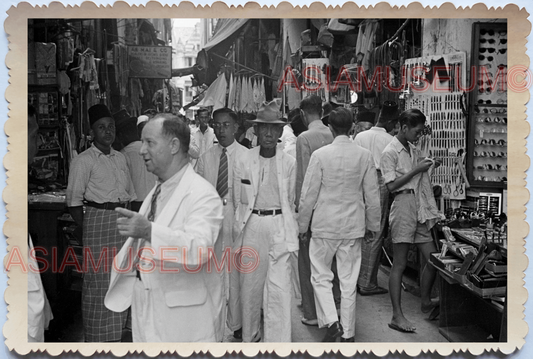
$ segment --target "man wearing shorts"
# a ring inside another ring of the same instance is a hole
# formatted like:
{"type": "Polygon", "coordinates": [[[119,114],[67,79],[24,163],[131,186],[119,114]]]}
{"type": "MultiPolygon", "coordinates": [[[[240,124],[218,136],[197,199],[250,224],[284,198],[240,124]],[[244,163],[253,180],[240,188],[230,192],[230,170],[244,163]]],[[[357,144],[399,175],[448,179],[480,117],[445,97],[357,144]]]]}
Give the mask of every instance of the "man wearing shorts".
{"type": "Polygon", "coordinates": [[[402,112],[399,118],[400,131],[385,148],[381,157],[381,171],[388,189],[394,197],[390,213],[391,236],[393,244],[394,260],[389,279],[389,289],[393,310],[392,320],[389,324],[389,328],[404,332],[412,332],[416,330],[415,326],[405,318],[401,308],[401,290],[402,276],[407,263],[407,256],[410,244],[415,244],[423,255],[425,262],[422,266],[421,283],[421,308],[422,312],[428,312],[438,305],[437,301],[432,303],[430,296],[432,286],[435,279],[436,271],[432,266],[427,264],[431,252],[435,252],[436,250],[427,224],[419,222],[418,189],[418,184],[422,175],[436,162],[432,159],[426,158],[421,159],[420,152],[413,144],[418,140],[424,130],[425,118],[424,114],[415,108],[402,112]]]}

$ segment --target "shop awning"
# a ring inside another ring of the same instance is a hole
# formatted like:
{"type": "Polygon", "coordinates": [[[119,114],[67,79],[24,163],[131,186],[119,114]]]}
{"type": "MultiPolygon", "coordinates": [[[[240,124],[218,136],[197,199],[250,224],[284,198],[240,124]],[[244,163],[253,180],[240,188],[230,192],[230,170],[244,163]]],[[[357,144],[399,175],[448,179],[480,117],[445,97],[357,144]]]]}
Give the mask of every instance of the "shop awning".
{"type": "Polygon", "coordinates": [[[352,22],[352,24],[347,24],[342,20],[344,19],[330,19],[329,23],[328,24],[328,30],[333,33],[336,34],[353,33],[356,28],[355,22],[352,22]]]}
{"type": "Polygon", "coordinates": [[[228,40],[240,29],[250,20],[248,19],[237,18],[235,19],[219,19],[217,26],[216,25],[217,30],[213,37],[207,42],[203,49],[207,51],[215,50],[217,46],[226,40],[228,40]]]}
{"type": "Polygon", "coordinates": [[[250,19],[242,19],[219,19],[215,29],[215,33],[198,54],[196,63],[204,68],[204,74],[202,78],[198,78],[199,82],[209,85],[216,79],[220,65],[224,63],[220,57],[225,57],[227,52],[233,43],[235,39],[239,34],[239,31],[250,19]],[[198,63],[202,57],[202,63],[198,63]],[[219,57],[211,55],[215,54],[219,56],[219,57]]]}

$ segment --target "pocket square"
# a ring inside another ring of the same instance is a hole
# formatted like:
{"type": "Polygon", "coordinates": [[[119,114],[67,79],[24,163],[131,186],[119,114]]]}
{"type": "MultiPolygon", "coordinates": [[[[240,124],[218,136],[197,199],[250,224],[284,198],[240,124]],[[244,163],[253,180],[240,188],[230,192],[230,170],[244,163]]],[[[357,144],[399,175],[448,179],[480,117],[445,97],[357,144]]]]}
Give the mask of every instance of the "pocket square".
{"type": "Polygon", "coordinates": [[[241,179],[241,183],[246,184],[251,184],[250,180],[246,179],[241,179]]]}

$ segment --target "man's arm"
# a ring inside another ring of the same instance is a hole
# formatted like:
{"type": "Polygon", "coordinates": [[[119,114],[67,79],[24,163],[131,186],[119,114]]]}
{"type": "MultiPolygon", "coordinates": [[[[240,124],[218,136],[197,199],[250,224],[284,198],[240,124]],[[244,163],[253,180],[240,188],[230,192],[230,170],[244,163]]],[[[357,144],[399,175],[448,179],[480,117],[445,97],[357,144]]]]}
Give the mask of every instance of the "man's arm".
{"type": "Polygon", "coordinates": [[[314,154],[313,154],[306,172],[299,204],[298,225],[299,223],[299,233],[306,233],[309,227],[313,211],[317,202],[321,184],[322,182],[322,176],[323,172],[318,157],[314,154]]]}
{"type": "Polygon", "coordinates": [[[76,224],[82,228],[83,224],[83,206],[84,194],[89,182],[90,171],[90,167],[88,163],[86,163],[85,159],[79,156],[72,161],[69,174],[67,190],[66,191],[66,201],[68,209],[76,224]]]}
{"type": "Polygon", "coordinates": [[[304,178],[310,159],[311,154],[310,151],[309,144],[306,138],[299,136],[296,142],[296,162],[297,167],[296,176],[295,199],[296,209],[298,210],[300,199],[304,178]]]}
{"type": "Polygon", "coordinates": [[[379,187],[377,173],[375,168],[374,161],[370,153],[369,154],[365,174],[363,180],[363,195],[365,206],[366,230],[376,233],[380,230],[381,211],[379,187]]]}
{"type": "Polygon", "coordinates": [[[242,170],[240,166],[240,159],[236,158],[234,163],[233,174],[233,199],[234,211],[236,211],[240,203],[241,197],[240,199],[241,193],[241,186],[242,170]]]}
{"type": "Polygon", "coordinates": [[[393,192],[400,188],[409,182],[413,177],[422,172],[426,171],[430,168],[433,163],[433,161],[429,159],[424,159],[416,166],[410,171],[406,173],[401,176],[396,178],[396,169],[398,158],[396,153],[388,152],[383,152],[380,163],[381,170],[387,187],[390,192],[393,192]]]}
{"type": "Polygon", "coordinates": [[[74,220],[74,221],[78,226],[83,227],[83,221],[84,215],[83,210],[83,206],[77,206],[73,207],[68,207],[69,211],[69,212],[74,220]]]}
{"type": "Polygon", "coordinates": [[[198,159],[200,156],[200,150],[199,146],[196,142],[196,140],[195,138],[191,133],[190,138],[190,142],[188,152],[191,158],[196,159],[198,159]]]}

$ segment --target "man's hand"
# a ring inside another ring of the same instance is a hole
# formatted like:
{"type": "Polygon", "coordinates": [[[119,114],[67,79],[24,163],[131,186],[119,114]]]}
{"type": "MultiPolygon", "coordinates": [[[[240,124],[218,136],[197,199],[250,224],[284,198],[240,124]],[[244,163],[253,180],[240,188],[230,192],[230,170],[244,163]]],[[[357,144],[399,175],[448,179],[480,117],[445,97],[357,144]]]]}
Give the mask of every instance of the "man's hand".
{"type": "Polygon", "coordinates": [[[117,219],[117,227],[120,234],[124,236],[138,238],[142,238],[149,241],[151,240],[151,223],[142,215],[136,212],[132,211],[119,207],[114,210],[123,216],[117,219]]]}
{"type": "Polygon", "coordinates": [[[421,160],[415,168],[417,174],[418,173],[425,172],[433,165],[434,161],[428,158],[423,158],[425,159],[421,160]]]}
{"type": "Polygon", "coordinates": [[[364,239],[367,242],[365,243],[370,243],[375,241],[377,240],[378,232],[369,231],[367,230],[365,234],[364,239]]]}

